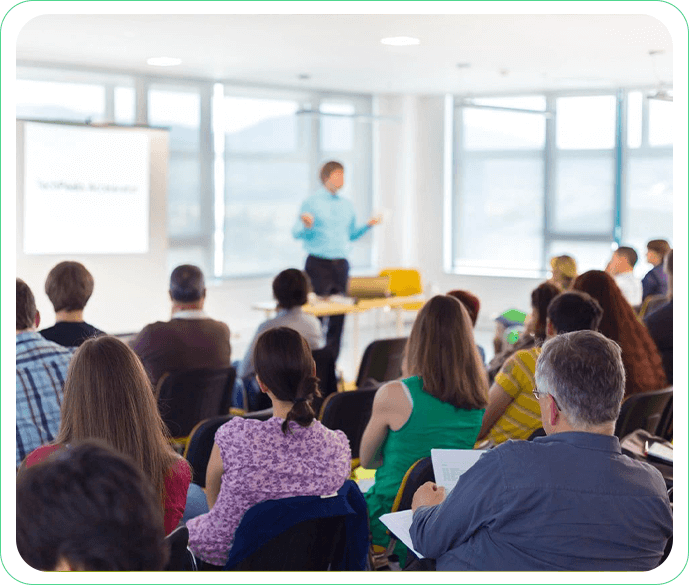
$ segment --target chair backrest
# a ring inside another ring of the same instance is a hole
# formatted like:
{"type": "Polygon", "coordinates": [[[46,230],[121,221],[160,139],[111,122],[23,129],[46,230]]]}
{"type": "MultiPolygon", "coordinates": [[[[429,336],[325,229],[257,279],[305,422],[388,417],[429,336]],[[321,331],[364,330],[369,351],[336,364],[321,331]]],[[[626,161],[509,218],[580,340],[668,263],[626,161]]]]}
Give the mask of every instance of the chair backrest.
{"type": "Polygon", "coordinates": [[[401,483],[399,488],[391,510],[393,512],[406,510],[410,509],[414,494],[420,486],[429,481],[435,481],[431,457],[425,457],[415,462],[407,471],[401,483]]]}
{"type": "Polygon", "coordinates": [[[317,350],[313,350],[312,355],[316,365],[316,375],[320,381],[320,386],[321,398],[314,400],[313,406],[316,413],[318,413],[325,398],[331,394],[336,393],[338,389],[335,361],[333,354],[330,348],[324,348],[317,350]]]}
{"type": "Polygon", "coordinates": [[[170,432],[172,437],[186,437],[197,423],[207,418],[227,413],[231,403],[231,394],[236,374],[235,368],[230,367],[217,369],[196,369],[170,373],[161,378],[156,389],[158,404],[161,415],[170,432]]]}
{"type": "Polygon", "coordinates": [[[667,295],[648,295],[644,300],[638,312],[638,317],[642,319],[669,301],[667,295]]]}
{"type": "Polygon", "coordinates": [[[232,415],[224,415],[207,419],[200,422],[192,429],[184,454],[192,469],[192,481],[202,487],[205,487],[206,472],[214,442],[214,438],[217,431],[222,425],[232,418],[232,415]]]}
{"type": "Polygon", "coordinates": [[[673,398],[671,397],[661,417],[655,434],[667,440],[672,441],[673,435],[673,398]]]}
{"type": "Polygon", "coordinates": [[[394,268],[388,268],[380,271],[380,276],[390,276],[390,291],[393,296],[408,296],[422,293],[423,289],[421,281],[421,276],[418,270],[414,269],[394,268]]]}
{"type": "Polygon", "coordinates": [[[399,338],[393,338],[376,340],[369,344],[364,353],[359,369],[356,382],[357,388],[363,387],[367,380],[373,379],[379,382],[384,382],[400,378],[402,374],[401,370],[407,338],[401,337],[399,338]]]}
{"type": "Polygon", "coordinates": [[[321,408],[319,419],[324,426],[334,430],[342,430],[349,440],[353,459],[358,458],[361,438],[371,415],[372,405],[376,389],[344,392],[332,394],[326,398],[321,408]]]}
{"type": "Polygon", "coordinates": [[[637,429],[643,429],[655,435],[663,414],[672,397],[673,389],[672,387],[652,392],[647,392],[631,395],[623,402],[618,419],[616,423],[615,434],[618,438],[622,438],[637,429]]]}
{"type": "Polygon", "coordinates": [[[189,531],[185,525],[180,525],[168,535],[164,537],[170,553],[168,562],[163,570],[168,571],[182,571],[197,570],[196,562],[193,554],[188,548],[189,531]]]}

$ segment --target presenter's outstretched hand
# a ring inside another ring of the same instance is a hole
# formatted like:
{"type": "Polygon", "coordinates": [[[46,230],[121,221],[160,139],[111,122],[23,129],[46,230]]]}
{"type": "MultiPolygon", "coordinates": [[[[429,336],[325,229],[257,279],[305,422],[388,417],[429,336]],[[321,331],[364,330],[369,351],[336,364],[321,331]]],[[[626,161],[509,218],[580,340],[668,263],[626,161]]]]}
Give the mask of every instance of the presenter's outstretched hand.
{"type": "Polygon", "coordinates": [[[300,218],[304,224],[304,225],[307,229],[312,227],[314,223],[314,218],[313,214],[305,213],[300,216],[300,218]]]}
{"type": "Polygon", "coordinates": [[[413,497],[411,508],[414,510],[421,506],[434,506],[443,502],[446,496],[444,487],[439,486],[433,482],[426,482],[416,491],[413,497]]]}
{"type": "Polygon", "coordinates": [[[376,216],[372,217],[368,220],[367,225],[370,227],[380,224],[382,222],[382,218],[381,214],[376,216]]]}

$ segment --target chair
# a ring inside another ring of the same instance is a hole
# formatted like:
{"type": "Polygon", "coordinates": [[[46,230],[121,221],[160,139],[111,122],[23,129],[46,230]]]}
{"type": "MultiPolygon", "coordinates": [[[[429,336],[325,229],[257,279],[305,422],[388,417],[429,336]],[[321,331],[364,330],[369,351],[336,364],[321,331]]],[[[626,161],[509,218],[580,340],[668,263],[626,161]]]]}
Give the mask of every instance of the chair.
{"type": "MultiPolygon", "coordinates": [[[[389,276],[390,280],[390,291],[393,296],[409,296],[423,293],[421,278],[419,271],[415,269],[393,268],[388,268],[380,271],[380,276],[389,276]]],[[[412,301],[402,305],[402,309],[410,311],[418,311],[423,305],[425,301],[412,301]]]]}
{"type": "Polygon", "coordinates": [[[637,429],[644,429],[654,436],[663,414],[672,398],[673,389],[672,387],[661,390],[630,395],[623,403],[615,428],[615,435],[620,439],[637,429]]]}
{"type": "Polygon", "coordinates": [[[379,383],[397,379],[401,377],[401,370],[407,338],[405,337],[376,340],[369,344],[365,351],[360,364],[356,381],[356,387],[361,389],[368,380],[374,380],[379,383]]]}
{"type": "Polygon", "coordinates": [[[317,350],[313,350],[312,355],[316,365],[316,375],[320,381],[319,385],[321,394],[321,398],[315,399],[313,403],[314,411],[318,413],[326,397],[338,391],[338,382],[336,372],[334,356],[329,348],[324,348],[317,350]]]}
{"type": "Polygon", "coordinates": [[[231,394],[236,374],[235,368],[230,367],[217,369],[196,369],[164,374],[159,381],[155,390],[161,415],[173,438],[187,437],[196,424],[207,418],[227,413],[231,403],[231,394]]]}
{"type": "Polygon", "coordinates": [[[662,415],[655,434],[669,441],[672,441],[673,435],[673,398],[671,397],[662,415]]]}
{"type": "Polygon", "coordinates": [[[325,426],[334,430],[342,430],[349,440],[353,459],[358,459],[361,439],[366,426],[370,418],[376,389],[352,391],[330,394],[324,402],[320,411],[319,420],[325,426]]]}
{"type": "Polygon", "coordinates": [[[193,554],[188,548],[189,531],[185,525],[180,525],[168,535],[165,537],[165,541],[168,546],[170,555],[167,563],[163,570],[168,571],[196,571],[197,567],[195,558],[193,554]]]}
{"type": "Polygon", "coordinates": [[[202,487],[205,487],[206,470],[213,446],[215,434],[219,428],[221,426],[233,417],[231,414],[209,418],[200,422],[192,429],[184,452],[184,456],[189,463],[192,469],[192,481],[202,487]]]}
{"type": "Polygon", "coordinates": [[[366,564],[368,544],[368,520],[366,504],[363,496],[354,482],[348,479],[334,496],[301,496],[263,502],[252,507],[244,515],[236,531],[225,570],[253,571],[362,570],[366,564]]]}
{"type": "Polygon", "coordinates": [[[668,297],[665,295],[648,295],[644,300],[638,312],[638,317],[641,321],[646,316],[650,314],[663,305],[668,302],[668,297]]]}

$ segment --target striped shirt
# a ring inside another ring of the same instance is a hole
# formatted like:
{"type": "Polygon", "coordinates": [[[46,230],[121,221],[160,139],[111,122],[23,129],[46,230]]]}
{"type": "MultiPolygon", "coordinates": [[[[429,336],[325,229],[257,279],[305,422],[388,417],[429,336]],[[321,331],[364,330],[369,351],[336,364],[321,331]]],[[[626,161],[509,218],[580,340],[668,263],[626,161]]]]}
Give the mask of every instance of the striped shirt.
{"type": "Polygon", "coordinates": [[[514,399],[504,413],[491,429],[489,436],[493,444],[498,444],[510,439],[527,439],[537,429],[542,427],[540,408],[538,402],[532,393],[535,386],[535,377],[536,361],[541,351],[540,347],[517,351],[503,366],[495,378],[495,383],[514,399]]]}
{"type": "Polygon", "coordinates": [[[16,339],[16,463],[18,467],[26,455],[38,447],[53,440],[57,433],[60,420],[60,408],[64,383],[69,362],[73,351],[43,338],[39,333],[31,331],[17,334],[16,339]]]}

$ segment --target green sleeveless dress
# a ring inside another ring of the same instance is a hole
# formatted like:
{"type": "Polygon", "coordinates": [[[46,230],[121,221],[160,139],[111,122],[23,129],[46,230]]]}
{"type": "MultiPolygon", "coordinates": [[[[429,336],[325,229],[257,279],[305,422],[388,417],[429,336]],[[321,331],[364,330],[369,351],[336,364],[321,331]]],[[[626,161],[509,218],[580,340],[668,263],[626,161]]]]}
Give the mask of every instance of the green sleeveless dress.
{"type": "MultiPolygon", "coordinates": [[[[430,456],[431,448],[460,449],[472,449],[479,433],[485,409],[468,410],[457,408],[423,391],[423,385],[420,377],[413,377],[401,380],[409,390],[413,403],[412,413],[406,423],[397,431],[390,430],[383,445],[383,464],[376,472],[374,485],[364,494],[368,507],[373,543],[387,547],[389,540],[385,525],[378,520],[381,515],[389,513],[402,480],[409,467],[418,460],[430,456]]],[[[407,551],[402,544],[400,551],[396,548],[394,552],[407,551]]]]}

